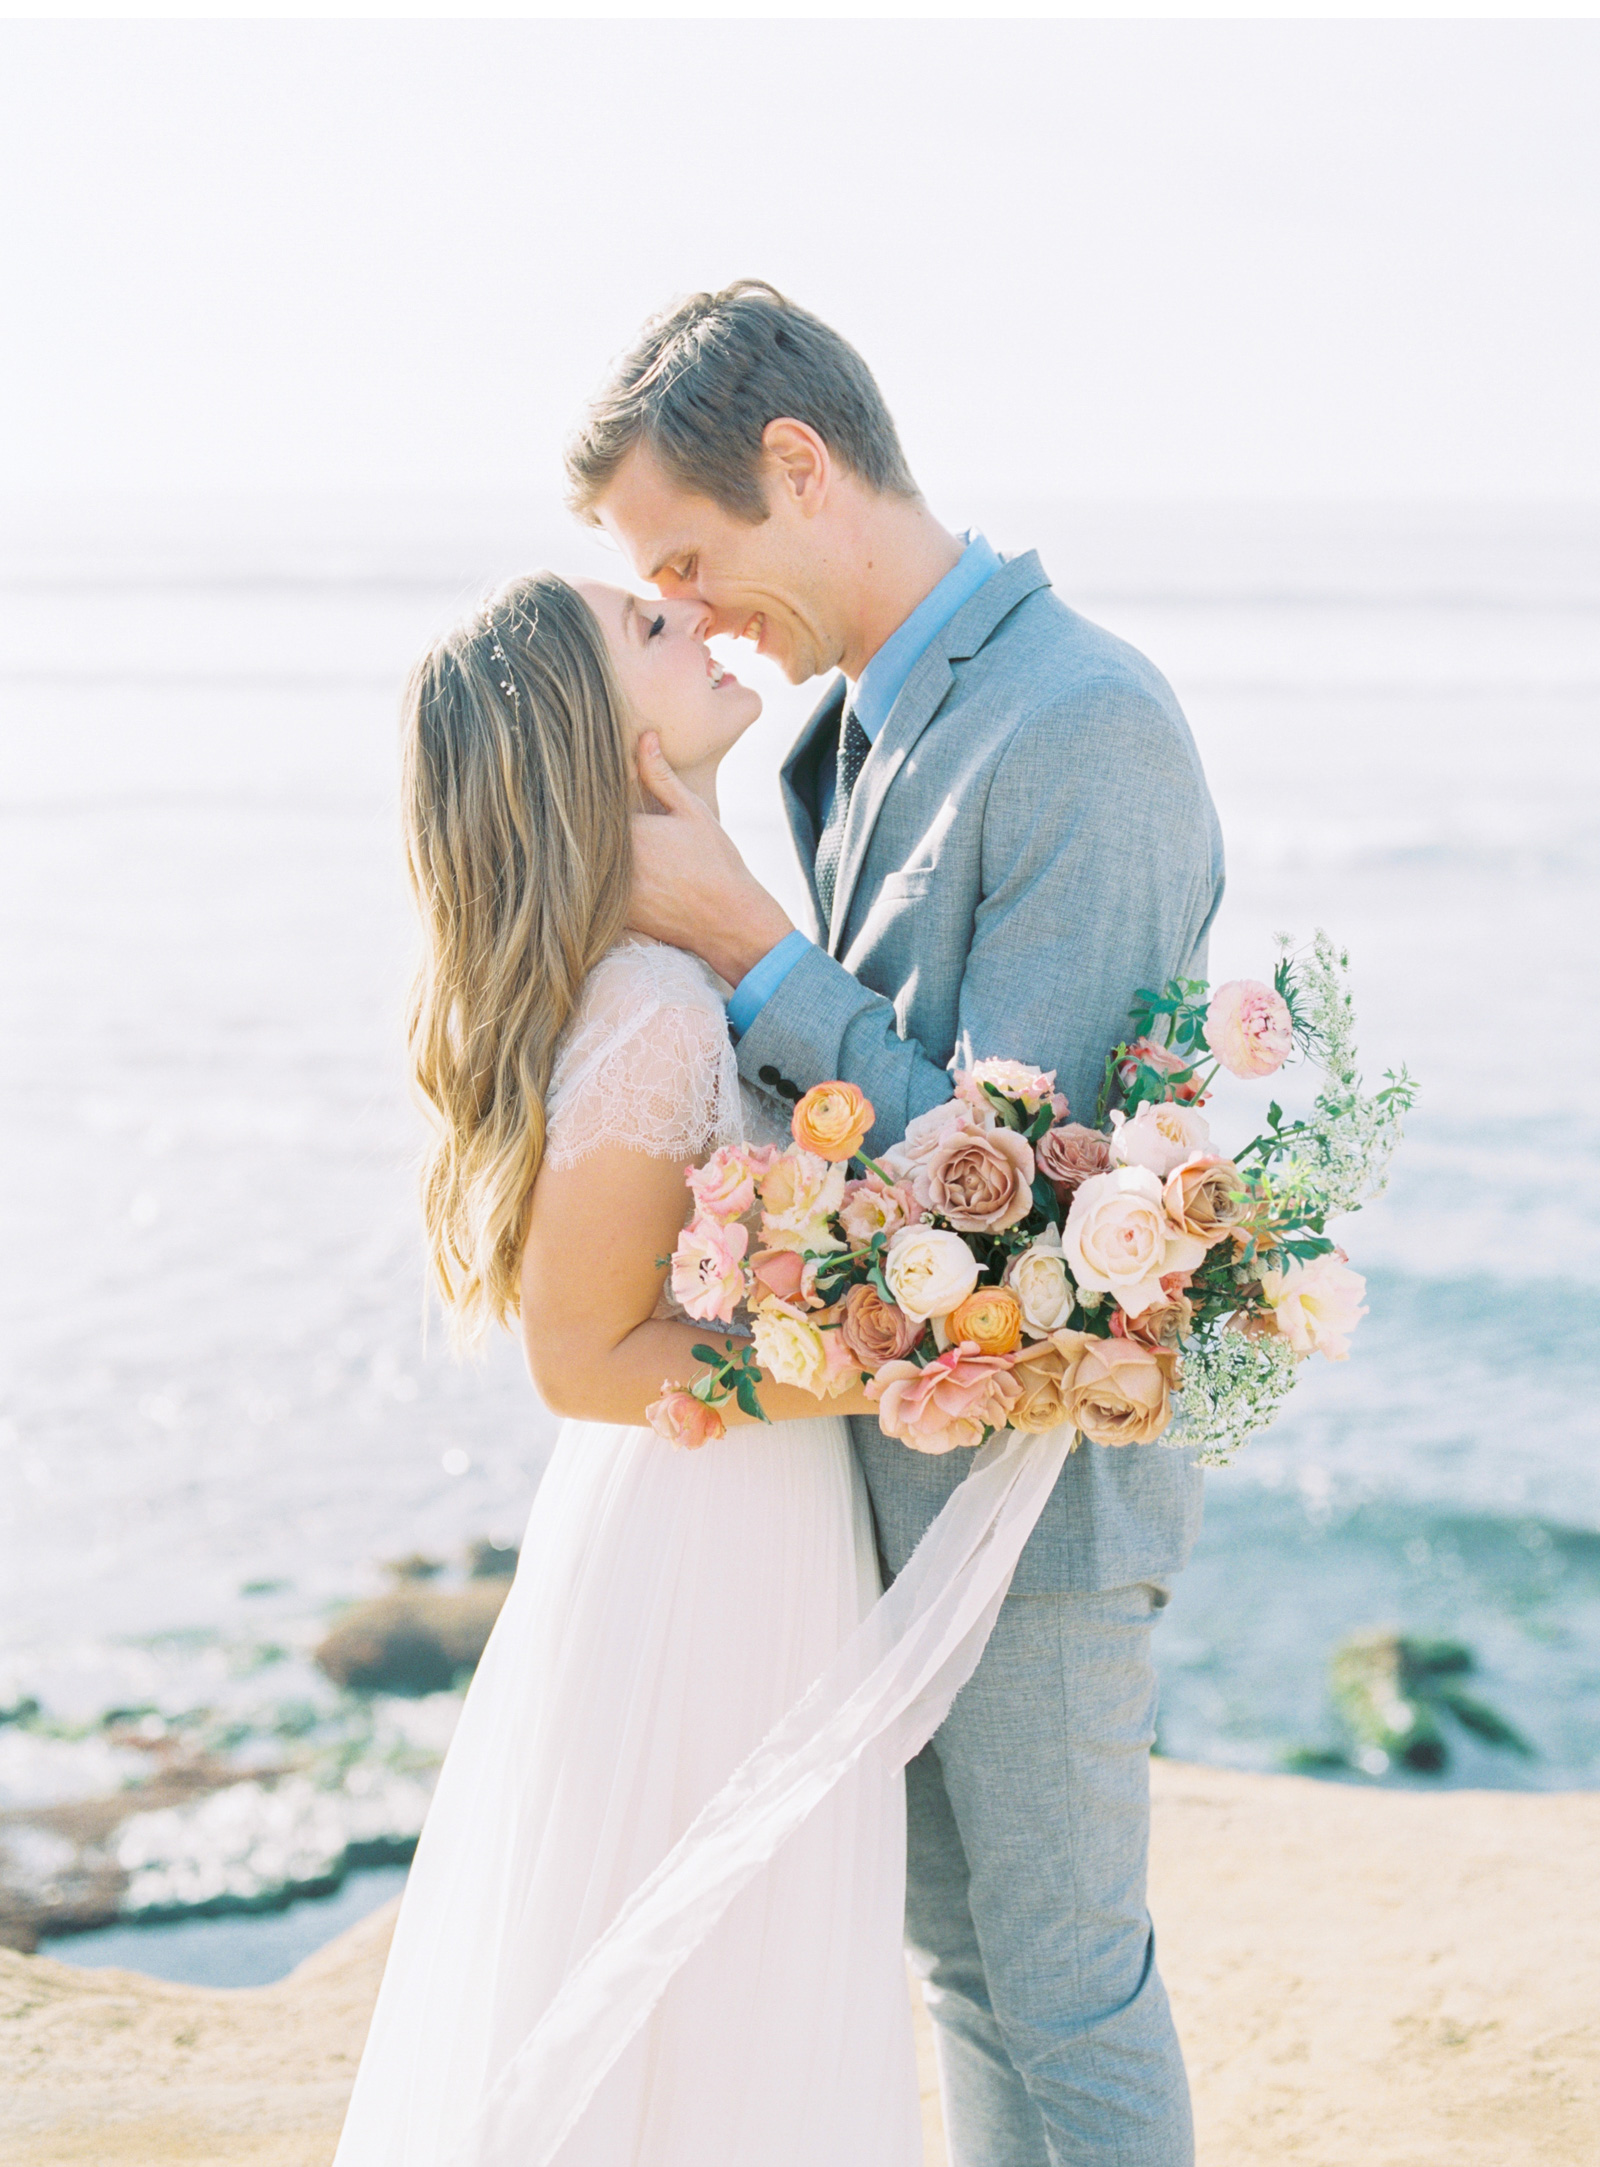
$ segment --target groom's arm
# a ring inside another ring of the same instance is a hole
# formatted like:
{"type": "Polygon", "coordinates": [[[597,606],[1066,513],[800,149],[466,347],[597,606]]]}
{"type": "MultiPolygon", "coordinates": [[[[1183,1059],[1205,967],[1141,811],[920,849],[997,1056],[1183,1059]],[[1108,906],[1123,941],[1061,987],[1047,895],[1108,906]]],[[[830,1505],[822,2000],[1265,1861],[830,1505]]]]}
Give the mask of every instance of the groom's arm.
{"type": "MultiPolygon", "coordinates": [[[[959,974],[957,1057],[1003,1055],[1054,1068],[1076,1118],[1091,1121],[1106,1051],[1127,1034],[1129,1000],[1138,987],[1156,985],[1192,964],[1221,894],[1221,855],[1214,814],[1189,734],[1171,712],[1127,680],[1108,677],[1042,707],[1017,728],[996,768],[982,818],[980,892],[965,955],[917,952],[918,971],[959,974]]],[[[887,1149],[914,1115],[949,1097],[949,1070],[898,1029],[895,1007],[816,947],[801,952],[739,1041],[740,1070],[754,1083],[773,1070],[802,1088],[835,1076],[861,1087],[878,1111],[870,1148],[887,1149]]]]}

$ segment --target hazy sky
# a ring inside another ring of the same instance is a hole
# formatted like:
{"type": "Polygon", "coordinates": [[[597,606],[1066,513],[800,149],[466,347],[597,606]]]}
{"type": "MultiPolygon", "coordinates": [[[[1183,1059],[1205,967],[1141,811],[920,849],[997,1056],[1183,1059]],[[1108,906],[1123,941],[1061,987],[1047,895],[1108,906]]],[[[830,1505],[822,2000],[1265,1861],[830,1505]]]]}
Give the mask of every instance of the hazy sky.
{"type": "Polygon", "coordinates": [[[562,434],[584,393],[645,312],[677,293],[746,272],[768,276],[845,330],[876,366],[929,491],[1154,496],[1600,496],[1600,25],[1586,23],[96,22],[0,24],[1,490],[548,490],[562,434]]]}

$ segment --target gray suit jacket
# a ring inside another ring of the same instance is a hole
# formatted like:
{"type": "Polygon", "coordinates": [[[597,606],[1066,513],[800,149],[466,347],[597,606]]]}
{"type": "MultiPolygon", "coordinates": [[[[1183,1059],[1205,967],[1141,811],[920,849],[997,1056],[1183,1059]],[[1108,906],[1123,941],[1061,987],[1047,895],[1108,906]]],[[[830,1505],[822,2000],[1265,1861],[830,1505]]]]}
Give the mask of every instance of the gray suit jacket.
{"type": "MultiPolygon", "coordinates": [[[[862,771],[849,808],[830,925],[823,929],[814,877],[818,773],[835,755],[844,689],[836,682],[808,724],[781,773],[787,813],[809,883],[817,948],[792,969],[739,1043],[740,1073],[755,1086],[764,1067],[802,1088],[836,1077],[859,1085],[877,1109],[869,1149],[888,1149],[914,1116],[950,1096],[949,1065],[997,1054],[1052,1067],[1077,1119],[1091,1122],[1106,1052],[1127,1034],[1134,990],[1204,971],[1205,939],[1224,886],[1221,837],[1192,737],[1170,687],[1142,656],[1062,605],[1032,553],[1007,562],[958,613],[915,665],[862,771]]],[[[1072,1455],[1017,1570],[1018,1593],[1106,1589],[1175,1571],[1199,1532],[1201,1474],[1179,1450],[1082,1446],[1072,1455]]],[[[858,1417],[852,1425],[890,1571],[898,1571],[968,1465],[966,1455],[919,1456],[858,1417]]]]}

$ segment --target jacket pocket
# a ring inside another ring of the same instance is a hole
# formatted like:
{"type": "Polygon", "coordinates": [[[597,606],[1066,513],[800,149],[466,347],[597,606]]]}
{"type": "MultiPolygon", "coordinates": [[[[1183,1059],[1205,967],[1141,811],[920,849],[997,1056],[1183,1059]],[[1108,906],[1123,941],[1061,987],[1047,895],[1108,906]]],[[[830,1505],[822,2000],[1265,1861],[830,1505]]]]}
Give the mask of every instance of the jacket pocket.
{"type": "Polygon", "coordinates": [[[875,898],[887,901],[908,901],[927,896],[937,868],[925,867],[887,874],[880,883],[875,898]]]}

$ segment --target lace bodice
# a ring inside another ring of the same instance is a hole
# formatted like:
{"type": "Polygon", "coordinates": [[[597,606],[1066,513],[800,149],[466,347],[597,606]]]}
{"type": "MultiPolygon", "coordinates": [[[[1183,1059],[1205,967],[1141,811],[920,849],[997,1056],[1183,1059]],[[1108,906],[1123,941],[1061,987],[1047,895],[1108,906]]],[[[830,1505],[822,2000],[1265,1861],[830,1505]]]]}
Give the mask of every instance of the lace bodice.
{"type": "Polygon", "coordinates": [[[607,954],[592,972],[558,1048],[548,1099],[547,1161],[554,1167],[568,1166],[607,1144],[685,1162],[701,1159],[721,1145],[746,1140],[736,1059],[729,1039],[720,982],[703,962],[682,950],[630,935],[607,954]]]}

